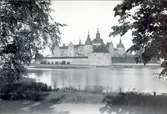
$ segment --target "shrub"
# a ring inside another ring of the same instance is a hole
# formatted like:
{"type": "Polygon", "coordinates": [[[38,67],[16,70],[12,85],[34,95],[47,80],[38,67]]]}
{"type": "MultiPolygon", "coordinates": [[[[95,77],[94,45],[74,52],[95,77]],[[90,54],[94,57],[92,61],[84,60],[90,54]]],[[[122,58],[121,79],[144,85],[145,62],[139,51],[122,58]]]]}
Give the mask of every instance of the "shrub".
{"type": "Polygon", "coordinates": [[[42,64],[47,64],[46,61],[42,61],[42,64]]]}
{"type": "Polygon", "coordinates": [[[3,85],[0,90],[0,98],[4,100],[34,100],[36,101],[41,100],[48,94],[46,93],[52,89],[46,85],[47,84],[32,82],[28,83],[24,83],[20,82],[19,83],[9,84],[3,85]]]}
{"type": "Polygon", "coordinates": [[[166,100],[167,96],[160,95],[156,96],[156,95],[145,94],[132,92],[122,93],[120,92],[119,94],[114,96],[112,95],[107,95],[105,96],[103,101],[107,104],[110,105],[128,105],[139,106],[141,105],[144,106],[142,105],[146,106],[144,105],[153,106],[151,105],[158,106],[167,105],[167,101],[166,100]]]}
{"type": "Polygon", "coordinates": [[[62,61],[61,65],[62,64],[66,64],[66,61],[62,61]]]}
{"type": "Polygon", "coordinates": [[[41,61],[40,64],[46,64],[46,61],[41,61]]]}

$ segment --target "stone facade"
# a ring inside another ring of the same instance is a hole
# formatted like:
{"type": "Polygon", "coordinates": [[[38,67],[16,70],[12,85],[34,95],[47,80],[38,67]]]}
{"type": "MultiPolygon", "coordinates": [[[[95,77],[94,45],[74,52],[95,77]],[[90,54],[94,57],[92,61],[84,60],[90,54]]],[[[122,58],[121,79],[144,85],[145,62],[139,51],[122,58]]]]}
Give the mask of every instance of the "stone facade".
{"type": "Polygon", "coordinates": [[[46,64],[64,64],[79,65],[83,65],[98,66],[108,66],[112,64],[112,62],[111,55],[108,53],[92,53],[87,56],[89,57],[47,57],[42,60],[46,62],[46,64]]]}
{"type": "Polygon", "coordinates": [[[80,65],[89,65],[88,57],[47,57],[42,60],[46,62],[46,64],[65,64],[80,65]]]}
{"type": "Polygon", "coordinates": [[[112,64],[112,62],[111,55],[108,53],[93,53],[88,56],[89,65],[100,66],[108,66],[112,64]]]}

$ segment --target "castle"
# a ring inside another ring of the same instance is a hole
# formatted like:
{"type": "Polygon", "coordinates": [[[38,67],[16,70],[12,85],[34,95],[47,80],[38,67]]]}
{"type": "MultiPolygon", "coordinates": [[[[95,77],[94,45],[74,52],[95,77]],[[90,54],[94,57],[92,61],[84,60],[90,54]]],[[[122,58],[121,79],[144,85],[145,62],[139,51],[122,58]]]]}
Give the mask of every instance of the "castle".
{"type": "MultiPolygon", "coordinates": [[[[105,66],[109,66],[113,64],[114,63],[134,63],[136,62],[134,58],[135,58],[135,56],[129,53],[126,53],[126,51],[121,39],[115,48],[112,42],[112,41],[105,44],[103,41],[103,39],[101,37],[98,28],[94,39],[92,41],[89,32],[88,33],[87,37],[84,44],[82,44],[80,40],[77,45],[75,45],[71,42],[70,41],[69,45],[58,46],[58,45],[54,47],[52,57],[45,57],[42,61],[42,63],[53,64],[63,64],[82,65],[105,66]]],[[[156,59],[155,61],[152,62],[156,62],[156,59]]]]}
{"type": "Polygon", "coordinates": [[[102,38],[100,37],[100,33],[98,28],[97,30],[96,37],[92,40],[91,40],[89,32],[88,33],[87,38],[84,44],[81,44],[81,40],[77,45],[74,45],[71,41],[68,46],[64,45],[62,46],[58,46],[58,45],[54,47],[53,56],[54,57],[88,57],[90,54],[95,53],[107,53],[111,55],[111,57],[119,57],[123,56],[126,52],[125,48],[121,40],[121,38],[119,43],[115,48],[112,42],[112,41],[107,43],[107,44],[104,43],[102,38]]]}

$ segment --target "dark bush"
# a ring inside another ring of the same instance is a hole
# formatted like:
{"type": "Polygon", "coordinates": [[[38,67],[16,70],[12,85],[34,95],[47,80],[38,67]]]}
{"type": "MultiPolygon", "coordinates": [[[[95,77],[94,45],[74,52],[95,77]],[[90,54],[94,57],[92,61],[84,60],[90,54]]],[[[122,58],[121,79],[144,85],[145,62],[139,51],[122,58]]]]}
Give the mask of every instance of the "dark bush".
{"type": "Polygon", "coordinates": [[[62,64],[66,64],[66,61],[62,61],[61,65],[62,64]]]}
{"type": "Polygon", "coordinates": [[[157,95],[144,94],[132,92],[127,92],[129,93],[119,93],[119,94],[114,96],[112,95],[106,95],[103,100],[106,104],[111,105],[127,105],[140,106],[147,105],[152,106],[150,105],[159,106],[165,105],[166,107],[167,102],[166,97],[167,99],[167,96],[160,95],[156,96],[157,95]]]}
{"type": "Polygon", "coordinates": [[[44,64],[45,62],[46,61],[41,61],[40,64],[44,64]]]}
{"type": "Polygon", "coordinates": [[[67,62],[67,64],[70,64],[70,62],[67,62]]]}
{"type": "Polygon", "coordinates": [[[2,86],[0,90],[0,98],[4,100],[34,100],[36,101],[41,100],[48,94],[46,93],[52,89],[45,84],[41,83],[32,82],[30,83],[23,83],[7,84],[2,86]]]}
{"type": "Polygon", "coordinates": [[[42,61],[39,63],[43,64],[46,64],[46,61],[42,61]]]}
{"type": "Polygon", "coordinates": [[[55,63],[56,64],[58,64],[57,60],[55,63]]]}
{"type": "Polygon", "coordinates": [[[115,96],[111,96],[109,95],[105,96],[103,101],[107,103],[108,104],[117,105],[121,105],[128,104],[127,98],[125,94],[121,93],[118,94],[120,95],[115,96]]]}

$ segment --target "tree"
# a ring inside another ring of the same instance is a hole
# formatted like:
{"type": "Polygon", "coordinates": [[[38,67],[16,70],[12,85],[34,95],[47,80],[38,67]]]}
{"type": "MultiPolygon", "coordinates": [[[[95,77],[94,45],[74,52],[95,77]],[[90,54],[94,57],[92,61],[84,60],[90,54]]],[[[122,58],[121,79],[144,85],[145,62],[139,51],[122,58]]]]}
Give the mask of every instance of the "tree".
{"type": "Polygon", "coordinates": [[[55,41],[59,39],[53,37],[54,34],[59,35],[60,33],[61,32],[57,29],[65,25],[58,23],[50,23],[51,18],[49,14],[50,10],[50,5],[51,1],[49,0],[1,0],[0,3],[0,56],[3,64],[0,72],[0,80],[4,83],[13,83],[19,81],[22,77],[26,70],[25,71],[24,65],[29,65],[33,57],[38,53],[40,49],[42,49],[47,46],[53,44],[52,41],[53,39],[55,43],[55,41]]]}
{"type": "Polygon", "coordinates": [[[52,43],[51,43],[50,47],[52,54],[53,54],[55,46],[59,45],[61,37],[59,36],[62,34],[60,30],[60,27],[68,26],[65,24],[63,24],[56,22],[55,23],[49,26],[48,28],[52,43]]]}
{"type": "MultiPolygon", "coordinates": [[[[109,36],[114,35],[118,35],[122,36],[130,30],[132,31],[132,38],[133,44],[129,49],[128,51],[133,51],[137,52],[138,51],[142,52],[141,56],[144,63],[145,64],[153,58],[155,57],[162,58],[166,60],[167,58],[167,37],[166,39],[167,31],[167,12],[166,14],[167,8],[167,3],[163,0],[124,0],[121,4],[117,5],[114,9],[115,13],[116,14],[114,15],[119,17],[119,25],[115,26],[112,27],[112,31],[109,36]]],[[[167,65],[165,65],[164,69],[161,74],[166,74],[167,76],[167,65]]]]}
{"type": "Polygon", "coordinates": [[[44,57],[41,53],[37,52],[34,56],[35,61],[41,61],[44,57]]]}

